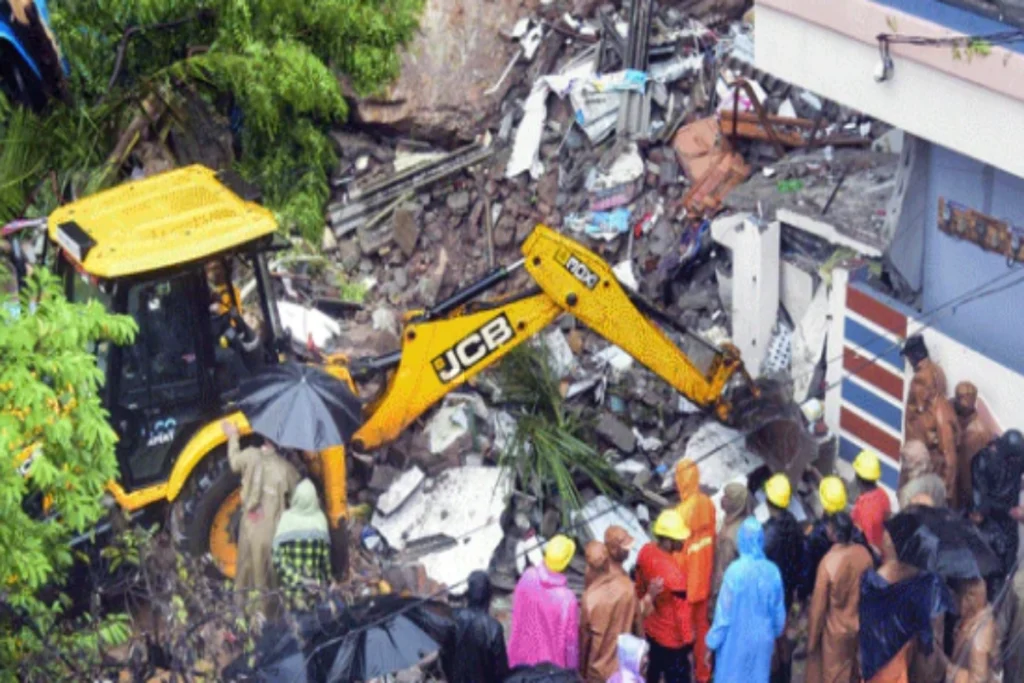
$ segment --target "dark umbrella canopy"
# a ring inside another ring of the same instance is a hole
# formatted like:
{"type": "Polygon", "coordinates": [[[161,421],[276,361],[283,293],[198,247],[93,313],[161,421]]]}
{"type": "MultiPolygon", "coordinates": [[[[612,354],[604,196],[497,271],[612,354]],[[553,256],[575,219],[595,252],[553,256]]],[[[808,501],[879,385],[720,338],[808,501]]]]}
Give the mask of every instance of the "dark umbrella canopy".
{"type": "Polygon", "coordinates": [[[1001,565],[999,560],[974,526],[947,508],[914,505],[908,507],[886,522],[885,526],[893,540],[899,559],[923,570],[934,572],[945,579],[974,579],[990,577],[1001,573],[1001,565]]]}
{"type": "Polygon", "coordinates": [[[533,666],[523,666],[517,667],[504,679],[504,683],[581,683],[582,679],[576,670],[570,669],[562,669],[547,662],[533,666]]]}
{"type": "Polygon", "coordinates": [[[449,607],[439,603],[395,596],[383,596],[352,607],[350,611],[352,622],[357,625],[341,640],[326,680],[330,683],[365,681],[413,667],[432,654],[454,644],[454,622],[449,607]]]}
{"type": "Polygon", "coordinates": [[[288,362],[264,369],[242,382],[240,388],[241,398],[238,405],[254,431],[281,447],[317,452],[330,447],[344,445],[362,424],[362,405],[345,383],[314,366],[288,362]]]}

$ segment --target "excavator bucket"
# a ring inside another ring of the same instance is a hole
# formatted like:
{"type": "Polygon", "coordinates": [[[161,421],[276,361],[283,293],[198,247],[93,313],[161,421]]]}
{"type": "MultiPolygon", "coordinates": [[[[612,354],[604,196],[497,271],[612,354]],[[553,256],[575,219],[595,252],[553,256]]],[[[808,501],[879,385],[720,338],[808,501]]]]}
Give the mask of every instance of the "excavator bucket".
{"type": "Polygon", "coordinates": [[[784,473],[794,484],[800,480],[804,472],[817,455],[817,443],[806,428],[800,408],[792,399],[784,384],[772,380],[760,380],[752,387],[745,388],[740,395],[734,396],[734,427],[745,433],[747,448],[763,459],[773,473],[784,473]]]}

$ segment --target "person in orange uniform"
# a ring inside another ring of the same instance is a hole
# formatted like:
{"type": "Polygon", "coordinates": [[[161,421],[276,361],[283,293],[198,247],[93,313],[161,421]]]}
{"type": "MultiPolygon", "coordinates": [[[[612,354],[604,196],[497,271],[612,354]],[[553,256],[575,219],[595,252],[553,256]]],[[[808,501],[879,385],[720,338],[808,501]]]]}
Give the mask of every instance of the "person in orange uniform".
{"type": "Polygon", "coordinates": [[[856,500],[852,513],[853,522],[864,534],[868,542],[880,553],[885,531],[883,524],[891,515],[891,505],[888,494],[877,485],[881,475],[881,467],[878,455],[869,450],[862,450],[854,461],[853,467],[861,493],[856,500]]]}
{"type": "Polygon", "coordinates": [[[690,669],[689,656],[694,639],[691,623],[691,616],[686,594],[686,577],[674,555],[680,552],[689,534],[678,511],[671,509],[661,512],[651,530],[656,541],[645,544],[638,554],[636,565],[636,592],[641,601],[641,613],[644,617],[643,626],[650,647],[649,662],[646,678],[647,683],[660,683],[663,675],[665,683],[690,683],[690,669]]]}
{"type": "Polygon", "coordinates": [[[680,499],[677,509],[691,535],[684,544],[682,552],[677,555],[687,579],[687,599],[691,608],[691,618],[695,634],[694,655],[695,680],[699,683],[708,683],[711,679],[711,669],[708,662],[705,638],[710,628],[709,617],[709,603],[712,588],[715,558],[716,524],[715,506],[711,499],[699,490],[699,472],[695,463],[688,459],[678,461],[675,471],[675,480],[680,499]]]}

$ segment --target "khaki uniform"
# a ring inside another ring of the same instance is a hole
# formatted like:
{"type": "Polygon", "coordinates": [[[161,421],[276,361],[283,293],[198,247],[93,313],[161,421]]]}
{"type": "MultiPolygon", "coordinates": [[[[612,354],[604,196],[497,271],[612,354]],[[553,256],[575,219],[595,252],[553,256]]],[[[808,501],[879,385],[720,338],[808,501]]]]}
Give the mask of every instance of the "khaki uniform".
{"type": "Polygon", "coordinates": [[[295,468],[271,448],[250,447],[240,450],[237,436],[228,439],[228,460],[233,471],[241,475],[241,491],[242,515],[239,532],[237,565],[235,581],[237,591],[258,590],[262,591],[275,586],[272,564],[272,543],[279,520],[287,505],[287,499],[299,480],[299,475],[295,468]]]}
{"type": "Polygon", "coordinates": [[[860,580],[864,572],[873,567],[873,559],[865,547],[854,543],[833,546],[819,564],[809,614],[808,657],[806,675],[806,683],[856,683],[859,679],[858,655],[859,605],[860,580]]]}

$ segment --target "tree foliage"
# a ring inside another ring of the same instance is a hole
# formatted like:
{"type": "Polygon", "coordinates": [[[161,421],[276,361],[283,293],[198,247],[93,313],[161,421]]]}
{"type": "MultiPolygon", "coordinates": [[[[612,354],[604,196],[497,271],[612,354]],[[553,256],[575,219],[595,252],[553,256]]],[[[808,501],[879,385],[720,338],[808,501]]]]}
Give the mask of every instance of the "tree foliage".
{"type": "MultiPolygon", "coordinates": [[[[327,128],[348,115],[339,75],[357,95],[370,93],[399,74],[400,59],[396,49],[415,35],[422,0],[83,0],[51,5],[52,27],[71,69],[72,107],[57,105],[39,121],[32,115],[18,117],[0,101],[0,142],[30,138],[29,148],[0,143],[0,220],[8,219],[24,209],[31,193],[50,170],[57,172],[58,188],[84,192],[111,181],[101,167],[127,122],[139,112],[138,104],[155,92],[175,110],[175,95],[186,90],[198,92],[222,115],[229,118],[242,150],[237,170],[262,188],[266,203],[277,212],[286,226],[298,228],[309,238],[319,237],[329,190],[328,175],[338,160],[327,128]],[[49,135],[31,135],[31,129],[48,131],[49,135]]],[[[48,211],[56,197],[37,196],[37,211],[48,211]]]]}
{"type": "MultiPolygon", "coordinates": [[[[8,295],[0,304],[0,447],[0,453],[13,454],[15,460],[0,468],[0,597],[0,671],[17,672],[16,662],[26,653],[51,649],[64,635],[55,625],[68,602],[59,599],[48,605],[40,597],[41,590],[59,580],[73,560],[69,539],[90,529],[103,514],[102,496],[105,484],[118,473],[115,451],[116,436],[109,424],[98,393],[104,379],[92,351],[97,344],[128,343],[137,329],[131,318],[109,314],[98,301],[75,305],[66,300],[57,277],[41,269],[30,277],[17,300],[8,295]]],[[[104,625],[104,631],[87,635],[111,642],[125,633],[114,624],[104,625]]]]}

